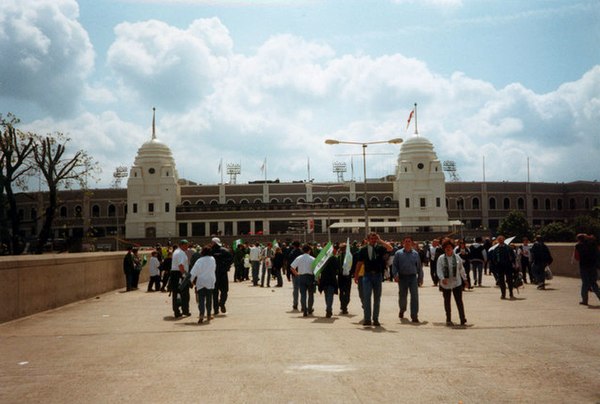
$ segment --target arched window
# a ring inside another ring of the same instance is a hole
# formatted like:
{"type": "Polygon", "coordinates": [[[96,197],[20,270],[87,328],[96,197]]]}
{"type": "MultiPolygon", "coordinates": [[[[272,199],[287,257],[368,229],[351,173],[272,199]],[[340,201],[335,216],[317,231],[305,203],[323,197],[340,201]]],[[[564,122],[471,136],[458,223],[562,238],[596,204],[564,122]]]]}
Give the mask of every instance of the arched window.
{"type": "Polygon", "coordinates": [[[545,201],[545,210],[550,210],[551,208],[551,202],[549,198],[546,198],[545,201]]]}
{"type": "Polygon", "coordinates": [[[457,201],[457,209],[460,210],[464,210],[464,199],[460,198],[458,198],[457,201]]]}
{"type": "Polygon", "coordinates": [[[270,202],[272,204],[278,204],[279,202],[280,201],[276,198],[272,198],[270,202]]]}
{"type": "Polygon", "coordinates": [[[524,210],[525,206],[524,199],[521,197],[519,197],[517,201],[517,206],[519,210],[524,210]]]}
{"type": "Polygon", "coordinates": [[[318,198],[314,198],[313,201],[315,203],[322,203],[322,202],[321,198],[317,197],[318,198]]]}
{"type": "Polygon", "coordinates": [[[590,208],[590,202],[589,198],[586,197],[585,200],[585,205],[584,205],[586,210],[589,210],[590,208]]]}
{"type": "Polygon", "coordinates": [[[534,210],[538,210],[539,208],[539,202],[537,198],[533,198],[533,208],[534,210]]]}
{"type": "Polygon", "coordinates": [[[336,202],[335,198],[331,197],[329,197],[327,201],[328,204],[335,204],[336,202]]]}
{"type": "Polygon", "coordinates": [[[231,199],[227,200],[227,205],[235,205],[235,201],[231,199]]]}
{"type": "Polygon", "coordinates": [[[91,216],[94,217],[100,217],[100,207],[97,205],[93,205],[92,208],[91,216]]]}
{"type": "Polygon", "coordinates": [[[576,204],[576,200],[574,198],[570,198],[569,203],[569,207],[571,210],[575,210],[577,208],[576,204]]]}
{"type": "Polygon", "coordinates": [[[240,204],[244,205],[249,203],[250,202],[246,199],[242,199],[240,202],[240,204]]]}
{"type": "Polygon", "coordinates": [[[290,204],[293,203],[292,199],[290,198],[286,198],[282,201],[286,204],[290,204]]]}
{"type": "Polygon", "coordinates": [[[386,196],[383,201],[386,203],[390,203],[394,200],[389,196],[386,196]]]}
{"type": "Polygon", "coordinates": [[[82,207],[80,205],[76,205],[74,209],[74,216],[77,217],[81,217],[82,215],[82,207]]]}
{"type": "Polygon", "coordinates": [[[510,199],[508,198],[504,198],[503,201],[503,209],[505,210],[509,210],[510,208],[510,199]]]}
{"type": "Polygon", "coordinates": [[[59,212],[60,217],[67,217],[67,210],[66,206],[61,206],[60,209],[60,214],[59,212]]]}
{"type": "Polygon", "coordinates": [[[217,200],[214,199],[210,201],[210,205],[213,206],[217,206],[219,204],[217,200]]]}
{"type": "Polygon", "coordinates": [[[115,205],[109,203],[107,211],[109,217],[115,217],[116,215],[116,209],[115,205]]]}
{"type": "Polygon", "coordinates": [[[357,200],[356,201],[359,206],[364,206],[365,204],[365,200],[362,198],[357,198],[357,200]]]}
{"type": "Polygon", "coordinates": [[[254,204],[262,204],[262,200],[260,199],[255,199],[254,202],[254,204]]]}
{"type": "Polygon", "coordinates": [[[182,206],[189,206],[191,204],[189,200],[185,200],[182,202],[182,206]]]}
{"type": "Polygon", "coordinates": [[[473,199],[472,197],[472,209],[477,210],[481,209],[480,208],[480,201],[478,197],[474,197],[473,199]]]}
{"type": "Polygon", "coordinates": [[[197,206],[201,206],[205,205],[204,201],[202,200],[197,200],[196,203],[197,206]]]}
{"type": "Polygon", "coordinates": [[[489,209],[491,210],[495,210],[496,208],[496,199],[494,197],[490,197],[489,200],[489,209]]]}
{"type": "Polygon", "coordinates": [[[37,220],[37,210],[34,208],[32,208],[30,212],[31,216],[30,215],[31,220],[37,220]]]}
{"type": "Polygon", "coordinates": [[[380,200],[376,197],[371,197],[370,200],[371,203],[378,203],[379,201],[380,200]]]}
{"type": "Polygon", "coordinates": [[[340,197],[340,202],[343,203],[348,203],[349,201],[350,200],[346,197],[342,197],[341,199],[340,197]]]}
{"type": "Polygon", "coordinates": [[[561,211],[562,209],[563,211],[563,200],[561,199],[557,199],[557,210],[561,211]]]}

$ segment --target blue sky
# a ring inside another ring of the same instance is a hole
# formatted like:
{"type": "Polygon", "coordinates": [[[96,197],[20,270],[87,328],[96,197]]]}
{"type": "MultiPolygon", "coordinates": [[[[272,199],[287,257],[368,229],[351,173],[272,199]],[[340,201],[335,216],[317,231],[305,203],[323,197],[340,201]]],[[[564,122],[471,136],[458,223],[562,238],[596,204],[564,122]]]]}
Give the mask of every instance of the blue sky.
{"type": "MultiPolygon", "coordinates": [[[[115,166],[132,164],[138,147],[150,137],[152,106],[157,108],[157,136],[173,150],[180,176],[202,183],[219,182],[218,161],[243,165],[239,183],[262,178],[261,165],[267,157],[269,178],[286,181],[307,179],[307,160],[310,156],[311,177],[318,181],[334,181],[332,161],[350,162],[349,154],[361,152],[354,146],[324,146],[324,138],[365,141],[412,136],[412,129],[406,132],[406,120],[414,102],[419,103],[419,132],[433,142],[440,160],[455,160],[461,179],[469,181],[482,179],[482,157],[486,157],[486,179],[493,181],[526,181],[528,157],[532,181],[562,182],[599,179],[600,112],[600,1],[390,0],[284,1],[120,0],[6,0],[0,6],[0,53],[10,62],[0,65],[0,113],[15,112],[22,120],[23,128],[41,133],[59,131],[71,136],[74,147],[87,149],[103,166],[100,186],[109,185],[115,166]]],[[[368,177],[380,177],[394,172],[399,146],[370,147],[377,156],[368,157],[368,177]]],[[[361,179],[360,169],[353,177],[361,179]]]]}

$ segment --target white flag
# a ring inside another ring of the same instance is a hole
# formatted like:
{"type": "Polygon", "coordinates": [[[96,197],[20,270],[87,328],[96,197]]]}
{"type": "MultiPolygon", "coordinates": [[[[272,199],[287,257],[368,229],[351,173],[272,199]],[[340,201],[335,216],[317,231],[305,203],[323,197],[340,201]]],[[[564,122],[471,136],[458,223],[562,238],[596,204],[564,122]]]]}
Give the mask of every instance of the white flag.
{"type": "Polygon", "coordinates": [[[350,273],[351,268],[353,263],[353,258],[351,252],[349,237],[347,239],[346,246],[346,250],[343,265],[343,275],[347,277],[350,273]]]}

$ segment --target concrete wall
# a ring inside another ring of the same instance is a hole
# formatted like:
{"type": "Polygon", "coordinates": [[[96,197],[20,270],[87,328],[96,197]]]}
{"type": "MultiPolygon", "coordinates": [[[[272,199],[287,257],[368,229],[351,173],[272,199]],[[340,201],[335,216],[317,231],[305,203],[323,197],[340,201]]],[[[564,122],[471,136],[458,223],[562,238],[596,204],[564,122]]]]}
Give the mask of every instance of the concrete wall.
{"type": "MultiPolygon", "coordinates": [[[[93,297],[99,294],[125,287],[125,280],[122,267],[123,259],[125,252],[106,252],[102,253],[53,254],[0,257],[0,322],[4,322],[54,308],[77,301],[93,297]]],[[[147,264],[142,271],[139,282],[146,282],[148,278],[147,264]]]]}

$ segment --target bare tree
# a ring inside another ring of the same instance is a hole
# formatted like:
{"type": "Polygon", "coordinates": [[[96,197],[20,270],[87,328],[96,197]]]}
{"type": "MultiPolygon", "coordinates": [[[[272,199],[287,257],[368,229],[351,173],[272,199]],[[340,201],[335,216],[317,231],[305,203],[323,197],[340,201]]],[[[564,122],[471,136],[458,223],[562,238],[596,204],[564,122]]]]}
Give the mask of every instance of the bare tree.
{"type": "MultiPolygon", "coordinates": [[[[14,127],[21,121],[10,113],[5,118],[0,115],[0,125],[1,129],[0,135],[0,226],[5,233],[9,217],[11,223],[10,250],[12,254],[21,254],[24,244],[20,242],[20,229],[21,219],[18,213],[16,200],[13,187],[26,188],[26,178],[33,172],[34,166],[31,158],[34,147],[34,138],[33,134],[20,132],[14,127]],[[2,200],[6,194],[6,201],[2,200]],[[5,209],[8,204],[8,210],[5,209]]],[[[1,234],[0,239],[6,240],[8,234],[1,234]]]]}
{"type": "Polygon", "coordinates": [[[43,137],[39,137],[34,147],[34,157],[36,164],[48,187],[49,195],[49,201],[45,213],[44,222],[38,237],[37,251],[41,254],[44,245],[51,236],[52,224],[56,214],[58,191],[61,186],[68,189],[75,183],[79,184],[82,188],[87,188],[87,177],[100,172],[99,167],[85,151],[80,150],[69,157],[65,155],[70,138],[66,137],[61,133],[57,132],[43,137]]]}

